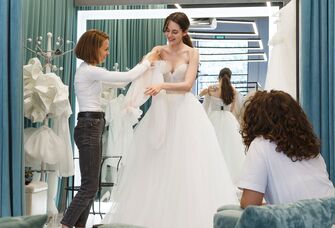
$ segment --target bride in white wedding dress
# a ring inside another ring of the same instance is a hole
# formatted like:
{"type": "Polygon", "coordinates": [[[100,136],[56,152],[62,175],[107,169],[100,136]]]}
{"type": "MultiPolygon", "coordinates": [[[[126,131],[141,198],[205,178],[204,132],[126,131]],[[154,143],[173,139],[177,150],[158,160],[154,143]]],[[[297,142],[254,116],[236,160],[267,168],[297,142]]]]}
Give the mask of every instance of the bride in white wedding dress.
{"type": "Polygon", "coordinates": [[[230,81],[232,72],[229,68],[222,68],[219,74],[219,83],[211,86],[203,90],[200,94],[200,96],[205,96],[204,99],[203,105],[214,127],[221,149],[222,153],[227,164],[227,166],[234,184],[237,185],[245,158],[245,148],[240,132],[240,125],[233,113],[236,108],[238,100],[238,93],[232,85],[230,81]]]}
{"type": "Polygon", "coordinates": [[[162,60],[159,64],[163,70],[164,82],[150,86],[146,89],[145,93],[154,97],[151,107],[135,129],[132,145],[127,153],[125,166],[119,183],[114,192],[115,205],[104,218],[103,224],[122,223],[151,228],[208,228],[213,227],[213,217],[218,207],[227,204],[238,204],[236,192],[216,137],[215,131],[202,106],[190,91],[195,79],[199,62],[198,51],[193,48],[187,33],[189,21],[185,14],[178,12],[170,15],[165,19],[164,32],[168,40],[168,45],[155,47],[154,51],[160,51],[162,60]],[[164,105],[164,115],[157,115],[158,111],[162,112],[155,101],[159,96],[164,105]]]}

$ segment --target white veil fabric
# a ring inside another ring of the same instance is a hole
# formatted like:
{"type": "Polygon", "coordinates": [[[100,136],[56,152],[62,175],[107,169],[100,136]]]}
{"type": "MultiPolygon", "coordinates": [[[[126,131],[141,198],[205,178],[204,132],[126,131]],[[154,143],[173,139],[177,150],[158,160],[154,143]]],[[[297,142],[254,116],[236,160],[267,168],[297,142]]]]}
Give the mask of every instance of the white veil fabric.
{"type": "MultiPolygon", "coordinates": [[[[129,88],[126,96],[120,95],[116,98],[110,101],[106,109],[106,121],[109,128],[107,143],[107,155],[112,156],[122,156],[122,164],[125,165],[127,158],[127,152],[131,144],[133,136],[133,126],[138,123],[138,121],[142,114],[142,112],[139,107],[149,99],[149,96],[144,94],[146,88],[153,84],[163,82],[164,65],[161,61],[157,61],[154,66],[150,68],[140,77],[133,82],[129,88]]],[[[158,124],[161,126],[167,122],[166,109],[165,91],[161,91],[159,94],[152,98],[152,108],[155,113],[156,119],[152,119],[155,123],[152,124],[158,124]]],[[[156,128],[151,130],[146,137],[150,138],[154,146],[158,148],[165,136],[164,128],[156,128]]]]}
{"type": "Polygon", "coordinates": [[[296,98],[296,40],[296,1],[292,0],[284,7],[279,11],[279,18],[277,26],[277,31],[268,44],[272,47],[268,65],[268,70],[265,85],[265,89],[268,90],[274,89],[278,90],[282,90],[290,94],[294,98],[296,98]]]}

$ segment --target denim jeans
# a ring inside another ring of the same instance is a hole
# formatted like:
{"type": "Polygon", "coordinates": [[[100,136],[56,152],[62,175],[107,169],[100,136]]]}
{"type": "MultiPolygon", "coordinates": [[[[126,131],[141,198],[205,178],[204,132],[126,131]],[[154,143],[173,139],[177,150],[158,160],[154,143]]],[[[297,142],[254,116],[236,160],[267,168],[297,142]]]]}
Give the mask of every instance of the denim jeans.
{"type": "Polygon", "coordinates": [[[79,190],[73,199],[70,205],[67,209],[61,222],[63,224],[70,227],[74,226],[85,227],[89,212],[99,186],[101,158],[102,144],[102,135],[105,124],[105,118],[78,117],[78,121],[74,131],[74,139],[79,151],[79,161],[81,176],[81,185],[79,190]]]}

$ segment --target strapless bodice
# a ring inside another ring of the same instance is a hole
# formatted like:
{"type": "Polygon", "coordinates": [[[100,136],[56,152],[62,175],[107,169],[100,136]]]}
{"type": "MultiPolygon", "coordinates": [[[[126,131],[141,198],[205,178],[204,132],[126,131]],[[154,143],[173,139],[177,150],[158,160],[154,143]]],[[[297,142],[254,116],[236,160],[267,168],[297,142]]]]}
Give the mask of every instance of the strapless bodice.
{"type": "Polygon", "coordinates": [[[185,80],[185,76],[188,65],[189,64],[185,63],[180,64],[173,69],[171,63],[167,61],[160,61],[161,72],[162,72],[164,77],[164,81],[167,82],[173,83],[182,82],[185,80]]]}
{"type": "Polygon", "coordinates": [[[224,111],[230,111],[231,105],[231,104],[228,105],[224,104],[222,99],[217,97],[211,96],[210,97],[210,103],[212,110],[217,111],[221,110],[224,111]]]}

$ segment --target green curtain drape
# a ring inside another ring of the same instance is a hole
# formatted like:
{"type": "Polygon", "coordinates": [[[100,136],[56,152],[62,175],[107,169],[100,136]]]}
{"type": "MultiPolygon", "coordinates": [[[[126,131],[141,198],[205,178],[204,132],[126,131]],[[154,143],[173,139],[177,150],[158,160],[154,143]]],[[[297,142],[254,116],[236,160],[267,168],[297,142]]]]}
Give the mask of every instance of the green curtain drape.
{"type": "MultiPolygon", "coordinates": [[[[42,36],[44,41],[42,44],[46,49],[46,34],[49,32],[53,33],[53,45],[54,45],[58,36],[62,37],[66,40],[76,41],[76,23],[77,13],[74,4],[74,0],[25,0],[23,3],[23,33],[24,45],[28,47],[32,46],[26,41],[28,37],[34,39],[38,36],[42,36]]],[[[54,59],[53,64],[64,68],[64,70],[60,72],[55,73],[60,76],[64,84],[68,85],[70,90],[70,100],[74,101],[73,84],[75,68],[75,57],[73,53],[69,53],[64,56],[54,59]]],[[[36,55],[26,50],[24,52],[24,63],[27,63],[30,58],[34,57],[36,55]]],[[[65,45],[66,48],[70,48],[72,45],[65,45]]]]}
{"type": "Polygon", "coordinates": [[[325,160],[331,180],[335,183],[335,146],[334,148],[335,136],[334,132],[335,126],[335,54],[334,50],[335,42],[335,5],[333,0],[313,1],[315,0],[303,0],[301,3],[301,72],[300,79],[301,89],[300,96],[302,105],[312,123],[315,130],[321,140],[321,152],[325,160]]]}
{"type": "MultiPolygon", "coordinates": [[[[57,37],[60,36],[67,40],[76,41],[77,21],[77,12],[74,4],[74,0],[25,0],[23,3],[23,41],[24,45],[33,49],[33,45],[27,42],[28,38],[36,39],[37,35],[43,37],[42,47],[46,48],[46,34],[50,31],[53,35],[53,39],[52,46],[54,47],[57,37]]],[[[75,99],[73,81],[74,83],[74,75],[76,67],[75,63],[76,59],[72,52],[53,60],[52,64],[63,68],[64,70],[55,73],[62,79],[63,83],[69,86],[69,98],[72,108],[73,114],[75,111],[75,99]]],[[[64,203],[66,202],[64,188],[66,185],[67,179],[63,178],[59,185],[58,204],[59,209],[62,211],[65,207],[64,203]]],[[[30,58],[35,57],[35,54],[26,50],[24,52],[24,64],[26,64],[30,58]]],[[[73,135],[73,131],[75,122],[75,116],[71,115],[69,122],[71,135],[73,135]]],[[[24,127],[36,126],[36,124],[32,124],[28,119],[25,119],[24,127]]],[[[65,45],[66,50],[70,49],[72,45],[65,45]]],[[[43,64],[43,60],[39,57],[39,58],[43,64]]]]}
{"type": "MultiPolygon", "coordinates": [[[[124,71],[128,68],[134,67],[142,58],[146,54],[155,46],[164,44],[166,43],[166,39],[162,31],[163,27],[164,19],[128,19],[124,20],[90,20],[87,24],[87,29],[98,29],[107,33],[110,37],[110,54],[103,65],[108,69],[112,70],[115,63],[119,63],[119,70],[124,71]]],[[[166,8],[166,5],[137,5],[135,6],[101,6],[81,7],[77,10],[111,10],[134,9],[159,9],[166,8]]],[[[141,107],[144,115],[150,105],[150,100],[141,107]]],[[[119,93],[125,93],[126,91],[119,90],[119,93]]]]}
{"type": "Polygon", "coordinates": [[[22,75],[22,35],[21,31],[22,23],[22,0],[2,0],[0,3],[0,27],[2,32],[0,44],[0,95],[1,105],[0,120],[1,120],[0,135],[0,217],[11,216],[16,216],[23,215],[24,211],[24,178],[23,161],[24,159],[22,146],[23,142],[23,90],[22,86],[23,82],[22,75]]]}

